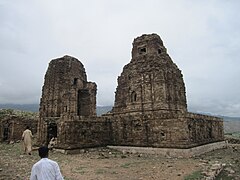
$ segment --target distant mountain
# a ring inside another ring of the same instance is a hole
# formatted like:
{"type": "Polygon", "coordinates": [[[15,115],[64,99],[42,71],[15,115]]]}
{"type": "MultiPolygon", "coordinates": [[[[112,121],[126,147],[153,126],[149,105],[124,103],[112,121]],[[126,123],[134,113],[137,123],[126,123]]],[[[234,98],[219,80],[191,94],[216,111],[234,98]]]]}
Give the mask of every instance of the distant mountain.
{"type": "Polygon", "coordinates": [[[96,110],[97,112],[96,111],[97,115],[97,116],[101,116],[101,115],[106,113],[110,111],[111,111],[112,107],[113,106],[97,106],[96,110]]]}
{"type": "Polygon", "coordinates": [[[217,116],[224,119],[224,121],[240,121],[240,117],[235,117],[221,116],[217,116]]]}

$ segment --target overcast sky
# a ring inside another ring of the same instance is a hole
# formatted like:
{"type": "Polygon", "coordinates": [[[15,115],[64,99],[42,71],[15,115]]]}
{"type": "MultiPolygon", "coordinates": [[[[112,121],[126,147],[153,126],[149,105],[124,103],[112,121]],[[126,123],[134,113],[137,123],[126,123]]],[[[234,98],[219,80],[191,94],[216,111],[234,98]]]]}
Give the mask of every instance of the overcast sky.
{"type": "Polygon", "coordinates": [[[97,105],[114,105],[114,94],[117,84],[117,77],[122,71],[123,66],[131,60],[131,51],[133,39],[143,34],[157,33],[162,39],[172,59],[182,71],[185,81],[188,106],[189,111],[202,112],[232,116],[240,116],[240,1],[234,0],[121,0],[90,0],[86,1],[74,0],[0,0],[0,104],[5,103],[39,103],[44,77],[50,60],[67,55],[74,56],[84,64],[89,81],[96,82],[98,87],[97,105]]]}

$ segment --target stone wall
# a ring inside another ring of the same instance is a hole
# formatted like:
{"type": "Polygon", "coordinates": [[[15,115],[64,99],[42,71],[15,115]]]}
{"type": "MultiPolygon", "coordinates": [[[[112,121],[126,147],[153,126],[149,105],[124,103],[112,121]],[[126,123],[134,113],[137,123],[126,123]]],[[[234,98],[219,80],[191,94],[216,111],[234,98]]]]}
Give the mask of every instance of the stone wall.
{"type": "Polygon", "coordinates": [[[201,115],[202,114],[187,113],[186,118],[188,122],[188,131],[190,139],[190,142],[196,145],[209,143],[211,142],[220,141],[224,140],[224,134],[223,123],[223,119],[211,116],[201,115]]]}
{"type": "Polygon", "coordinates": [[[135,146],[161,147],[176,148],[187,148],[209,143],[223,140],[223,128],[221,119],[214,117],[185,113],[187,114],[167,114],[157,117],[150,114],[145,114],[143,117],[141,114],[137,115],[118,115],[113,117],[112,124],[112,129],[113,133],[112,138],[112,145],[135,146]]]}
{"type": "Polygon", "coordinates": [[[59,125],[59,130],[62,134],[58,134],[57,145],[56,147],[60,149],[77,149],[84,148],[101,146],[105,146],[109,144],[111,140],[110,141],[111,135],[111,129],[110,124],[108,121],[102,120],[101,118],[97,120],[89,120],[73,121],[69,121],[61,122],[59,125]]]}
{"type": "Polygon", "coordinates": [[[37,130],[37,119],[35,118],[27,118],[14,116],[11,116],[1,119],[0,124],[0,141],[8,141],[8,142],[12,141],[16,141],[21,140],[23,131],[26,129],[26,126],[29,126],[34,136],[36,136],[37,130]]]}

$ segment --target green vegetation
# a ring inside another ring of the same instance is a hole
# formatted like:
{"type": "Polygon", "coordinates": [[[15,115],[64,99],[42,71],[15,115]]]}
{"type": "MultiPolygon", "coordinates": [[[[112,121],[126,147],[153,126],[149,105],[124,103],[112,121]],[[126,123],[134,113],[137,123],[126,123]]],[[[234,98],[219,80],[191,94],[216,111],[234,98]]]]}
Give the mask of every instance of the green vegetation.
{"type": "Polygon", "coordinates": [[[230,133],[225,133],[225,136],[235,138],[240,138],[240,132],[234,132],[230,133]]]}
{"type": "Polygon", "coordinates": [[[29,112],[23,111],[11,109],[0,109],[0,118],[2,118],[10,116],[25,117],[32,118],[37,116],[38,114],[39,113],[29,112]]]}
{"type": "Polygon", "coordinates": [[[204,178],[203,177],[202,173],[200,172],[202,171],[196,171],[191,174],[185,177],[184,176],[184,180],[196,180],[204,178]]]}
{"type": "Polygon", "coordinates": [[[0,118],[10,115],[13,115],[13,110],[11,109],[0,109],[0,118]]]}
{"type": "Polygon", "coordinates": [[[229,174],[225,171],[221,171],[220,173],[216,178],[216,180],[232,180],[232,177],[227,175],[229,174]]]}
{"type": "Polygon", "coordinates": [[[130,168],[128,167],[132,164],[130,163],[126,163],[120,166],[123,168],[130,168]]]}
{"type": "Polygon", "coordinates": [[[98,174],[103,174],[107,172],[103,169],[97,169],[95,173],[98,174]]]}
{"type": "Polygon", "coordinates": [[[79,173],[83,175],[86,171],[84,171],[88,168],[87,167],[82,166],[72,169],[72,172],[77,173],[79,173]]]}
{"type": "Polygon", "coordinates": [[[240,138],[240,132],[236,132],[232,133],[232,136],[238,138],[240,138]]]}

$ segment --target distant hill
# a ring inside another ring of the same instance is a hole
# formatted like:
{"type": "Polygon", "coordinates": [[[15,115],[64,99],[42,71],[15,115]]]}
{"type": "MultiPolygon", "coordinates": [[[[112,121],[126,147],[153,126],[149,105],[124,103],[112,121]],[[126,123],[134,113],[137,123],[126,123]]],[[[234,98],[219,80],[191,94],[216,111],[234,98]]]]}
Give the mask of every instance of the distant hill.
{"type": "Polygon", "coordinates": [[[220,117],[224,119],[224,129],[225,133],[240,132],[240,117],[234,117],[220,116],[220,117]]]}
{"type": "MultiPolygon", "coordinates": [[[[24,111],[33,112],[38,112],[39,110],[39,104],[0,104],[0,109],[11,109],[24,111]]],[[[97,116],[99,116],[106,113],[112,109],[112,106],[97,106],[96,110],[97,116]]]]}
{"type": "Polygon", "coordinates": [[[0,104],[0,109],[12,109],[24,111],[33,112],[38,112],[39,110],[39,104],[0,104]]]}

